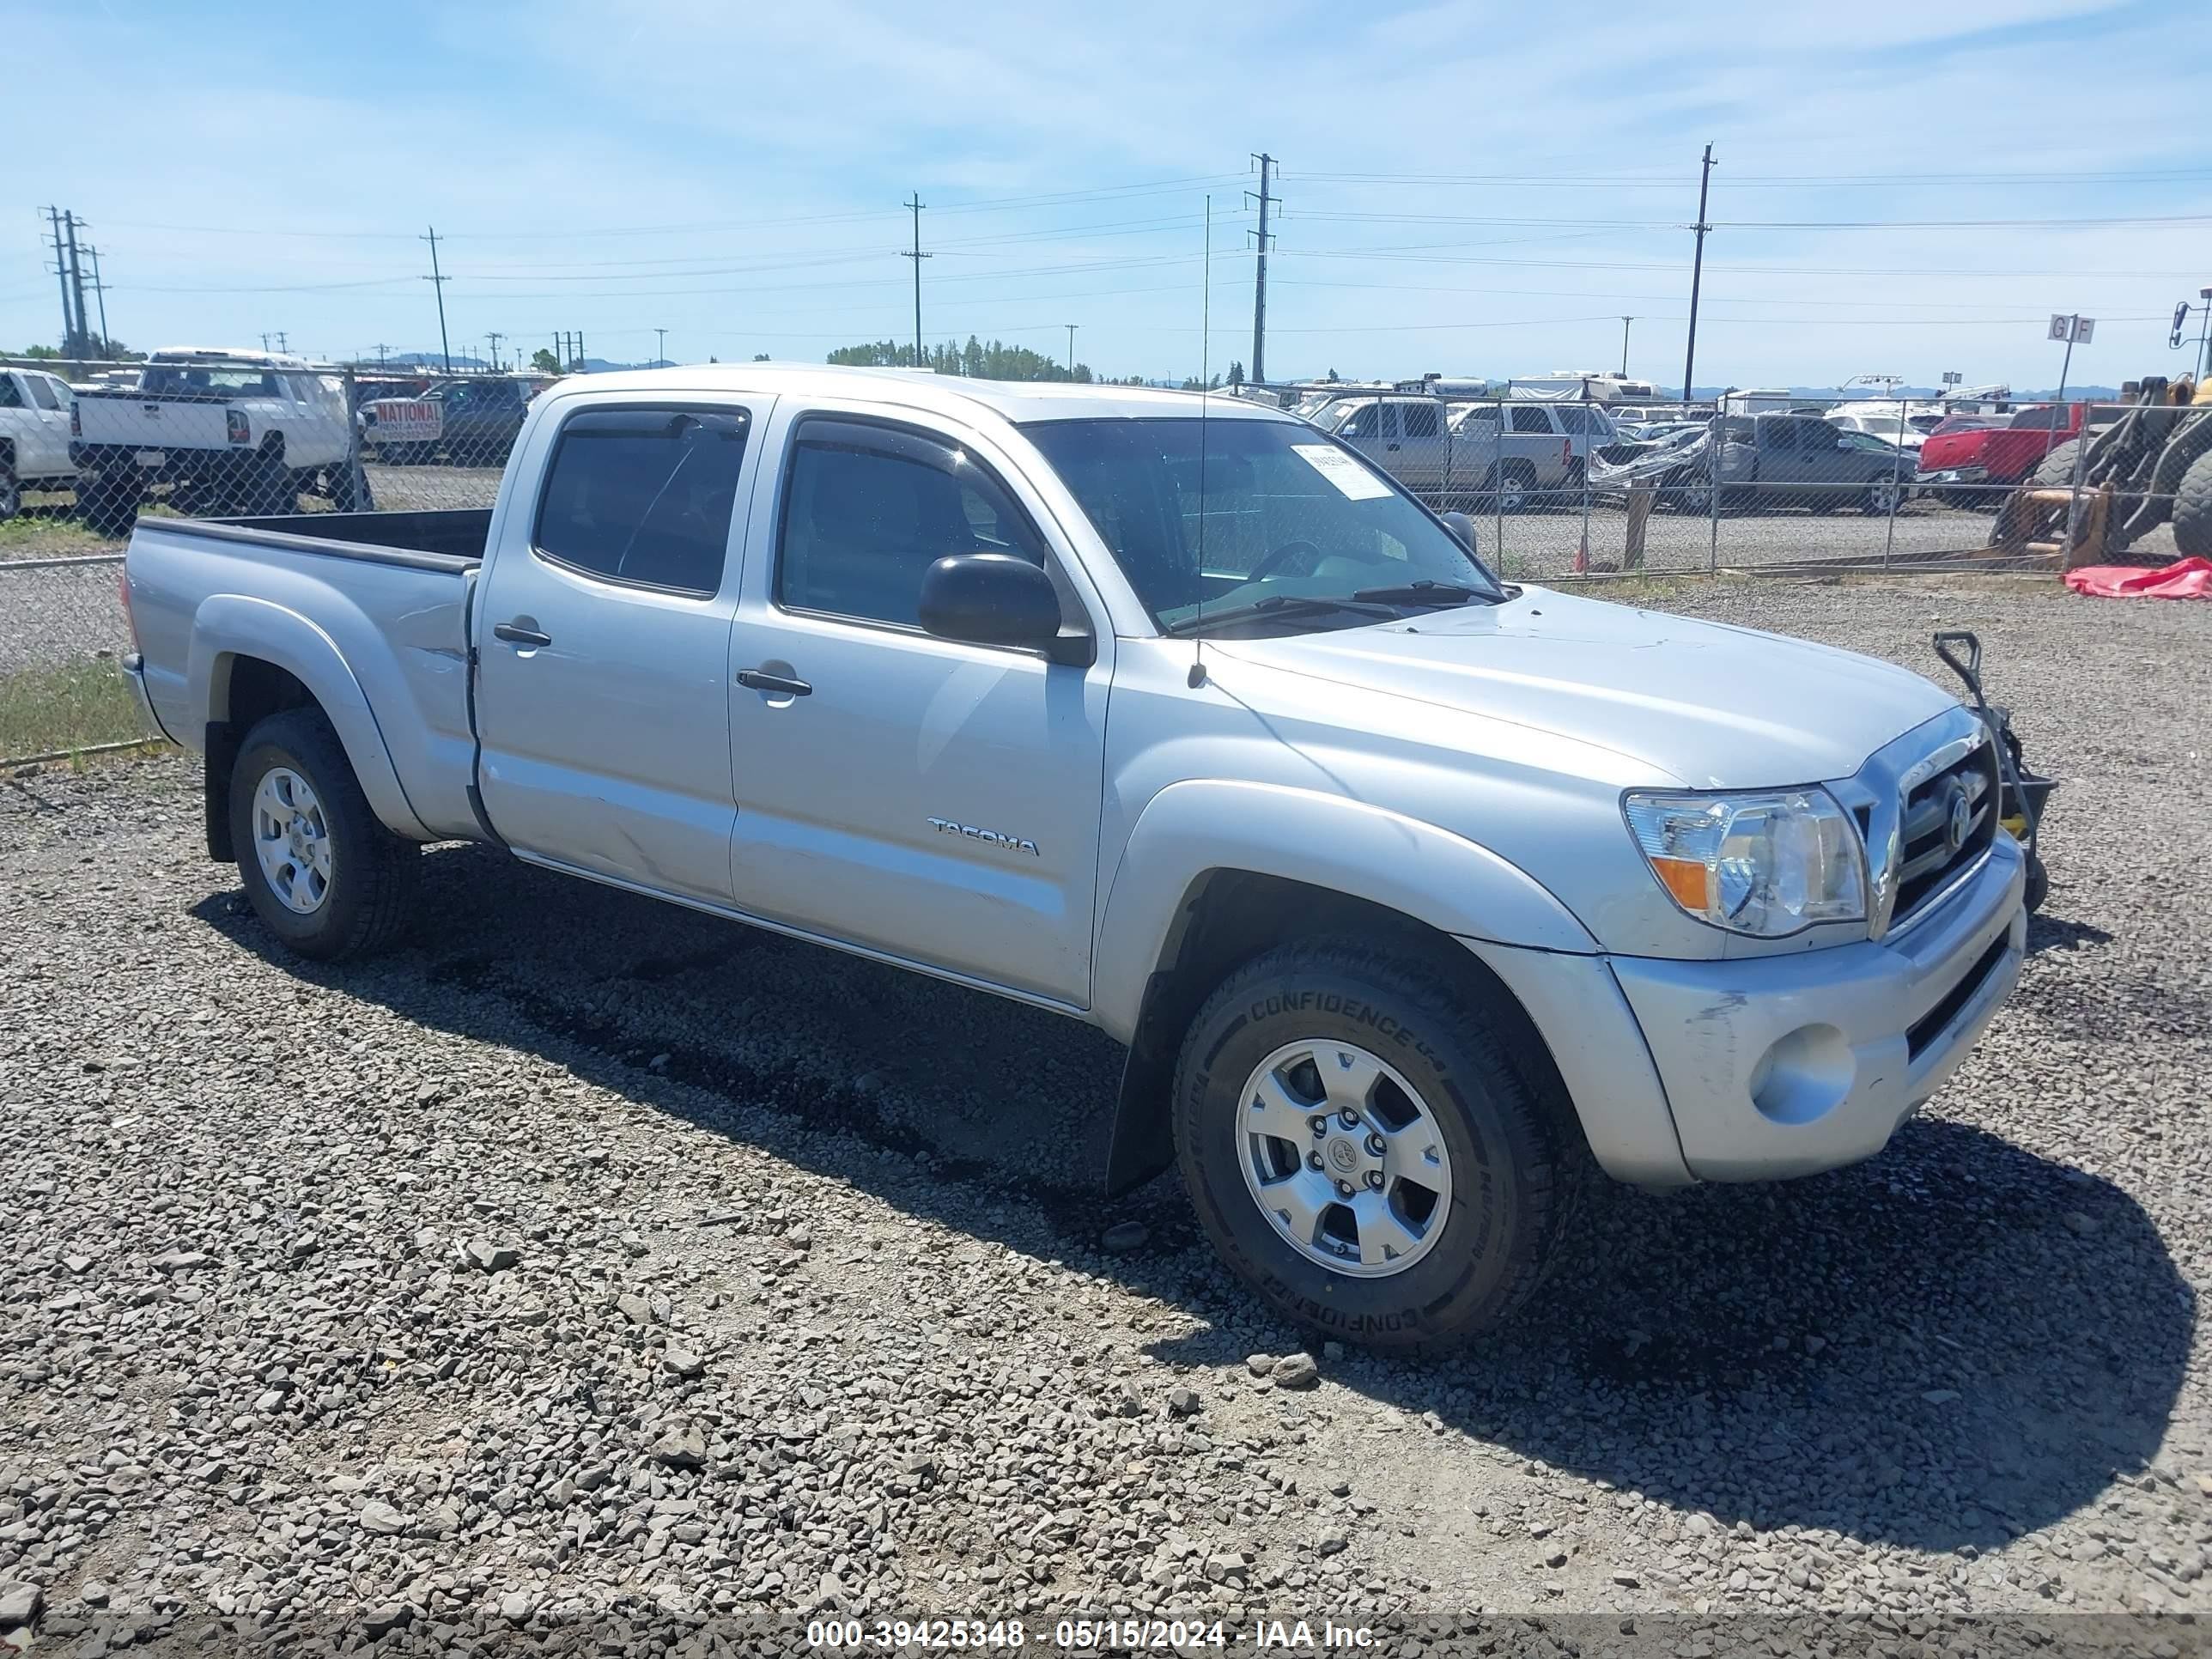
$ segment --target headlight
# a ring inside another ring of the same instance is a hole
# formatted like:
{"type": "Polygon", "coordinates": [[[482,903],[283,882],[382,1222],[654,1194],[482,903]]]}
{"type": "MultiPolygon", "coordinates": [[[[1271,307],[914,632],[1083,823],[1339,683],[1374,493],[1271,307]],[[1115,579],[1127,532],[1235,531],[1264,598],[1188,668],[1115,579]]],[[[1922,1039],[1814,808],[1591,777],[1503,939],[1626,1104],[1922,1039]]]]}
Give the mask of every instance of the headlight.
{"type": "Polygon", "coordinates": [[[1819,923],[1863,921],[1866,915],[1866,873],[1863,842],[1846,812],[1824,789],[1809,788],[1753,793],[1631,793],[1624,801],[1627,822],[1659,883],[1686,913],[1704,922],[1755,937],[1779,938],[1819,923]]]}

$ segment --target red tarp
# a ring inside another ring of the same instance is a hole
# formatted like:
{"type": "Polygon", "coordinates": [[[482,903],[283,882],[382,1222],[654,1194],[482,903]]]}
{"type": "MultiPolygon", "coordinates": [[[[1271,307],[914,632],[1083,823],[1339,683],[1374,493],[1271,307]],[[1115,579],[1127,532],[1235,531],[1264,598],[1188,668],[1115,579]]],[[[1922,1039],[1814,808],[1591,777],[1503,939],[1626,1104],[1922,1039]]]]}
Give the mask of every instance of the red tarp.
{"type": "Polygon", "coordinates": [[[2212,599],[2212,560],[2192,556],[2154,570],[2127,566],[2087,566],[2064,573],[2064,585],[2075,592],[2094,597],[2173,599],[2212,599]]]}

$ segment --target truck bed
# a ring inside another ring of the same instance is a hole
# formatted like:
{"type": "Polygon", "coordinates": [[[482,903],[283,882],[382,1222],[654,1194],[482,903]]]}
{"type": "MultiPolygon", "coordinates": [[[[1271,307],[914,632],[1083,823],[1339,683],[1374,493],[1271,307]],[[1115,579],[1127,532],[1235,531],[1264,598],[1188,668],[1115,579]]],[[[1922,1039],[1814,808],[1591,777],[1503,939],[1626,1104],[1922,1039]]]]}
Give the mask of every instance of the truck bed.
{"type": "Polygon", "coordinates": [[[210,536],[233,543],[281,545],[297,552],[409,565],[419,568],[460,571],[482,562],[493,511],[487,507],[345,513],[307,513],[214,520],[161,520],[164,532],[210,536]]]}
{"type": "Polygon", "coordinates": [[[473,773],[474,742],[470,719],[467,615],[492,516],[490,508],[348,514],[303,514],[216,520],[149,516],[138,520],[126,555],[126,580],[149,703],[167,735],[193,748],[203,746],[204,720],[228,720],[234,663],[253,658],[316,685],[324,708],[362,772],[362,783],[384,821],[428,839],[479,833],[466,792],[473,773]]]}

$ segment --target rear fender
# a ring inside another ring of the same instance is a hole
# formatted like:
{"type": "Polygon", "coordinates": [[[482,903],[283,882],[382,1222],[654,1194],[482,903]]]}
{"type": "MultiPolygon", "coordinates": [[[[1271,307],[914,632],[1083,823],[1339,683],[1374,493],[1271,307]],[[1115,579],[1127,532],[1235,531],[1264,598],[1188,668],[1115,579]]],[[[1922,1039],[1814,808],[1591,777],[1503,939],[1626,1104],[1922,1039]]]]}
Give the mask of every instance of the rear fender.
{"type": "Polygon", "coordinates": [[[336,644],[319,627],[299,613],[267,601],[241,595],[220,594],[205,600],[195,614],[186,678],[187,707],[203,711],[207,722],[228,722],[231,667],[240,657],[259,658],[289,672],[306,687],[331,723],[369,804],[381,822],[400,835],[424,842],[433,838],[408,801],[368,699],[336,644]]]}

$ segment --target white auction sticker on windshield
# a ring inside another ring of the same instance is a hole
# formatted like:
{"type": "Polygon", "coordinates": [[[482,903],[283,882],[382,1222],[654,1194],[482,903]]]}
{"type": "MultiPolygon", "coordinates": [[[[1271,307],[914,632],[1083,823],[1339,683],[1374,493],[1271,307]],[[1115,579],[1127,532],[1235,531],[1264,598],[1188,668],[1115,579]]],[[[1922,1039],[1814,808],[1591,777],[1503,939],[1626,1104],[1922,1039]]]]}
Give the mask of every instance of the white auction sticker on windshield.
{"type": "Polygon", "coordinates": [[[1304,459],[1349,499],[1358,500],[1382,497],[1390,494],[1389,487],[1347,453],[1331,446],[1293,444],[1292,450],[1304,459]]]}

